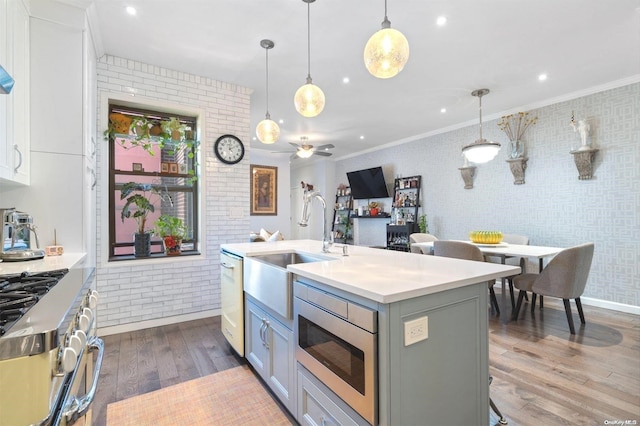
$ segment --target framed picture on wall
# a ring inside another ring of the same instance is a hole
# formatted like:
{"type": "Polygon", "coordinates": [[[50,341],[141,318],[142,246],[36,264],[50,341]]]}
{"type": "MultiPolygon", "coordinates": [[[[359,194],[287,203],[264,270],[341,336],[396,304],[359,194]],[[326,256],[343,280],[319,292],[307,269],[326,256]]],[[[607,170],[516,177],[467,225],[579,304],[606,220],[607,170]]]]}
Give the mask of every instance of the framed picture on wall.
{"type": "Polygon", "coordinates": [[[257,165],[251,165],[250,168],[250,215],[277,215],[277,167],[257,165]]]}
{"type": "Polygon", "coordinates": [[[161,162],[161,172],[166,173],[170,172],[169,171],[169,163],[165,162],[161,162]]]}
{"type": "Polygon", "coordinates": [[[170,164],[169,162],[169,173],[178,173],[178,164],[176,163],[171,162],[170,164]]]}

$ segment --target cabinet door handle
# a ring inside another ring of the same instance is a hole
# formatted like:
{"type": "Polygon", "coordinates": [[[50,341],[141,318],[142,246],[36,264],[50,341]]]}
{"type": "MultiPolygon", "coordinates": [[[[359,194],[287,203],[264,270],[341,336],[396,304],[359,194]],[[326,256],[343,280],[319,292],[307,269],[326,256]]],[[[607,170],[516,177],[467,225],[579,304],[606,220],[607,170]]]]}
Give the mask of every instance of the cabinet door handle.
{"type": "Polygon", "coordinates": [[[21,150],[20,152],[19,148],[17,144],[14,144],[14,149],[18,154],[19,157],[18,164],[14,169],[14,173],[17,173],[19,169],[22,165],[23,160],[21,150]]]}
{"type": "Polygon", "coordinates": [[[225,262],[221,262],[221,266],[227,269],[234,269],[234,266],[231,264],[225,262]]]}
{"type": "Polygon", "coordinates": [[[265,327],[264,340],[264,344],[266,349],[269,349],[268,335],[267,332],[270,325],[269,321],[265,319],[265,327]]]}
{"type": "Polygon", "coordinates": [[[260,333],[260,338],[264,347],[266,344],[264,335],[266,330],[266,319],[264,318],[262,318],[262,322],[259,333],[260,333]]]}
{"type": "Polygon", "coordinates": [[[93,181],[91,186],[91,190],[94,190],[97,184],[97,176],[95,170],[92,169],[91,172],[93,177],[93,181]]]}

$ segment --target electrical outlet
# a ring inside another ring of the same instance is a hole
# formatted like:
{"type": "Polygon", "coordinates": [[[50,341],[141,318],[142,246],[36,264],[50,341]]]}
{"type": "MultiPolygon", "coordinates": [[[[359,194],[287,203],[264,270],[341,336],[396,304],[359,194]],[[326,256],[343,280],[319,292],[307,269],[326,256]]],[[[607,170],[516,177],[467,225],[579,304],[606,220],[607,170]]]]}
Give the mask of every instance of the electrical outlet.
{"type": "Polygon", "coordinates": [[[424,316],[404,323],[404,346],[408,346],[428,338],[428,317],[424,316]]]}

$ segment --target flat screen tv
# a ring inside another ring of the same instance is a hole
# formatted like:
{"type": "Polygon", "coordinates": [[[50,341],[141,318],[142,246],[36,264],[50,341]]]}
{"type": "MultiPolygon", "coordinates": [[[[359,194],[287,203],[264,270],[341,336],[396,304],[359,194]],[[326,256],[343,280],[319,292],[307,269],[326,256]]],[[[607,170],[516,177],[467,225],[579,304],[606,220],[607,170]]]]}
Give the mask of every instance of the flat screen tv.
{"type": "Polygon", "coordinates": [[[384,178],[382,167],[376,167],[368,169],[350,172],[347,172],[347,176],[349,183],[353,199],[362,199],[385,198],[389,196],[384,178]]]}

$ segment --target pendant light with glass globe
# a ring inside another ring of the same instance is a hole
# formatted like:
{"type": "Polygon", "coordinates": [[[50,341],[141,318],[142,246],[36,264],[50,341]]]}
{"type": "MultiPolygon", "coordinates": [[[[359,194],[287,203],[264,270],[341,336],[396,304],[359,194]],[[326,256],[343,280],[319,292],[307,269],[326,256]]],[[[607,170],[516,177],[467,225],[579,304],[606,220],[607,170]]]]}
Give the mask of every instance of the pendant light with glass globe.
{"type": "Polygon", "coordinates": [[[325,98],[324,94],[320,88],[312,83],[312,80],[310,72],[310,3],[312,3],[316,0],[301,0],[307,4],[308,8],[308,75],[306,81],[306,83],[297,90],[294,97],[294,102],[296,110],[305,117],[314,117],[320,114],[324,108],[325,104],[325,98]]]}
{"type": "Polygon", "coordinates": [[[256,130],[256,134],[261,143],[268,144],[273,144],[279,139],[280,129],[277,123],[270,119],[269,108],[269,87],[268,64],[268,51],[274,47],[274,42],[267,39],[265,39],[260,41],[260,46],[265,49],[266,57],[266,105],[267,107],[265,119],[258,123],[256,130]]]}
{"type": "Polygon", "coordinates": [[[474,163],[485,163],[492,160],[499,152],[501,145],[498,143],[486,140],[482,136],[482,96],[483,96],[489,93],[489,89],[479,89],[472,92],[471,95],[479,98],[479,131],[480,135],[479,139],[472,143],[463,147],[462,152],[468,160],[474,163]]]}
{"type": "Polygon", "coordinates": [[[382,28],[372,35],[365,46],[364,53],[364,60],[367,70],[375,77],[384,79],[393,77],[402,71],[409,58],[409,45],[407,39],[401,32],[390,27],[390,22],[387,17],[387,1],[385,0],[385,15],[382,24],[382,28]]]}

